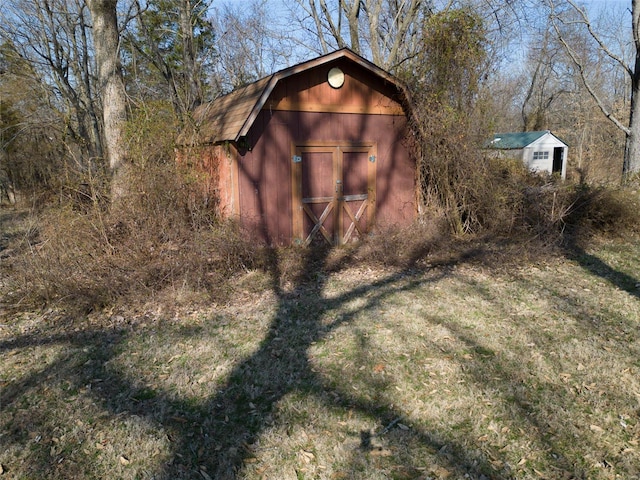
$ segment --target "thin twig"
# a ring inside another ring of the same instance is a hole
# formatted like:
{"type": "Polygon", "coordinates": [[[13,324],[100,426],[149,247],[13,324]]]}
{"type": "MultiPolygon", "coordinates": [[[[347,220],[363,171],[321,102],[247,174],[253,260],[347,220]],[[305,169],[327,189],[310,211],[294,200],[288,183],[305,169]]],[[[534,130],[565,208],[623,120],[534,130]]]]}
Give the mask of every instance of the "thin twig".
{"type": "Polygon", "coordinates": [[[398,423],[399,423],[402,418],[398,417],[393,420],[379,433],[375,435],[373,435],[379,437],[385,434],[389,431],[398,423]]]}

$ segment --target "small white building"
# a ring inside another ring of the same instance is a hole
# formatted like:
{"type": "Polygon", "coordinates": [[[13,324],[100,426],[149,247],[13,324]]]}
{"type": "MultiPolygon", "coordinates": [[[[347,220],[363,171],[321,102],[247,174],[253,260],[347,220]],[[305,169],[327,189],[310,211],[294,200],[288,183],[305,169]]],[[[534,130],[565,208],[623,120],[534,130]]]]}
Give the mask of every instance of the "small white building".
{"type": "Polygon", "coordinates": [[[488,149],[500,151],[500,156],[511,157],[522,160],[525,165],[532,171],[541,172],[556,173],[560,175],[563,180],[566,176],[566,169],[568,145],[549,131],[542,131],[507,133],[496,133],[488,145],[488,149]]]}

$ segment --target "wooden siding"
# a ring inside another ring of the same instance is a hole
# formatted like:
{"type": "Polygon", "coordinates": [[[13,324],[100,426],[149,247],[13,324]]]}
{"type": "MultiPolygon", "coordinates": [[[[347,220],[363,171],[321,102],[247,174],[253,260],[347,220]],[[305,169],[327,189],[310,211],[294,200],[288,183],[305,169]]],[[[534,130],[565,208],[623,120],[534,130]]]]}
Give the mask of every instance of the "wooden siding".
{"type": "Polygon", "coordinates": [[[407,123],[404,108],[409,102],[406,89],[389,74],[347,49],[343,49],[278,72],[199,109],[195,115],[196,127],[193,138],[182,138],[184,144],[210,144],[202,152],[203,168],[212,170],[209,176],[219,202],[219,211],[224,217],[236,216],[255,238],[270,244],[288,244],[295,240],[309,242],[314,240],[340,243],[354,240],[368,232],[375,221],[378,226],[406,225],[416,217],[415,184],[415,165],[404,143],[407,123]],[[327,80],[329,69],[339,67],[345,74],[344,85],[332,89],[327,80]],[[294,155],[309,159],[306,167],[292,164],[294,155]],[[316,197],[317,192],[328,194],[316,197]]]}
{"type": "Polygon", "coordinates": [[[228,144],[214,146],[215,156],[215,160],[218,164],[217,187],[219,202],[219,210],[222,216],[227,217],[237,217],[239,213],[239,194],[238,183],[237,160],[237,151],[228,144]]]}
{"type": "Polygon", "coordinates": [[[398,95],[396,87],[375,76],[357,64],[342,59],[315,68],[301,75],[280,80],[263,108],[267,110],[281,110],[365,114],[405,115],[402,106],[394,97],[398,95]],[[328,71],[334,67],[338,67],[345,73],[344,85],[337,89],[330,86],[327,81],[328,71]]]}
{"type": "Polygon", "coordinates": [[[403,142],[406,124],[405,117],[392,115],[358,115],[339,113],[326,113],[265,110],[261,112],[248,136],[252,150],[238,157],[239,212],[243,225],[253,231],[263,240],[269,243],[288,243],[293,239],[292,220],[292,146],[320,142],[338,144],[346,142],[377,144],[376,166],[376,220],[379,225],[406,225],[415,218],[416,207],[415,200],[414,165],[403,142]]]}
{"type": "Polygon", "coordinates": [[[212,144],[228,141],[237,142],[247,134],[262,109],[275,109],[345,113],[404,114],[401,104],[410,105],[409,94],[404,85],[388,73],[348,49],[339,50],[282,70],[239,89],[208,104],[200,106],[193,114],[194,128],[185,130],[178,139],[179,145],[212,144]],[[338,66],[346,74],[345,83],[341,88],[333,89],[327,84],[327,74],[331,68],[338,66]]]}

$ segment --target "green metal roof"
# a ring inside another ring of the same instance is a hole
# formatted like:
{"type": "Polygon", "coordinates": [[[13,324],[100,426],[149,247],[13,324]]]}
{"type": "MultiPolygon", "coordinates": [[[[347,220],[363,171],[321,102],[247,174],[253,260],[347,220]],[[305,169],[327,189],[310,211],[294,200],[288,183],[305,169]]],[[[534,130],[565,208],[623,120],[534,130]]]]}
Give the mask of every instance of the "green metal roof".
{"type": "Polygon", "coordinates": [[[550,132],[547,130],[542,131],[521,132],[511,133],[496,133],[488,146],[489,148],[504,149],[521,149],[534,142],[543,136],[550,132]]]}

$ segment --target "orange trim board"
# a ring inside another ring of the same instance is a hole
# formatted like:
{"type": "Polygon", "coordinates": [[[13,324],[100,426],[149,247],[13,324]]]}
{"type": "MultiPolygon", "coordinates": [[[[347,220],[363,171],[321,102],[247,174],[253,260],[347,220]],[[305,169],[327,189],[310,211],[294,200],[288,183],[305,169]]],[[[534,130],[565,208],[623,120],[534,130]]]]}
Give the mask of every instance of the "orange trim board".
{"type": "Polygon", "coordinates": [[[304,102],[280,102],[274,105],[264,107],[263,110],[278,111],[294,111],[320,113],[341,113],[358,114],[381,115],[389,115],[404,116],[404,111],[400,105],[391,106],[377,105],[369,106],[343,105],[312,104],[304,102]]]}

